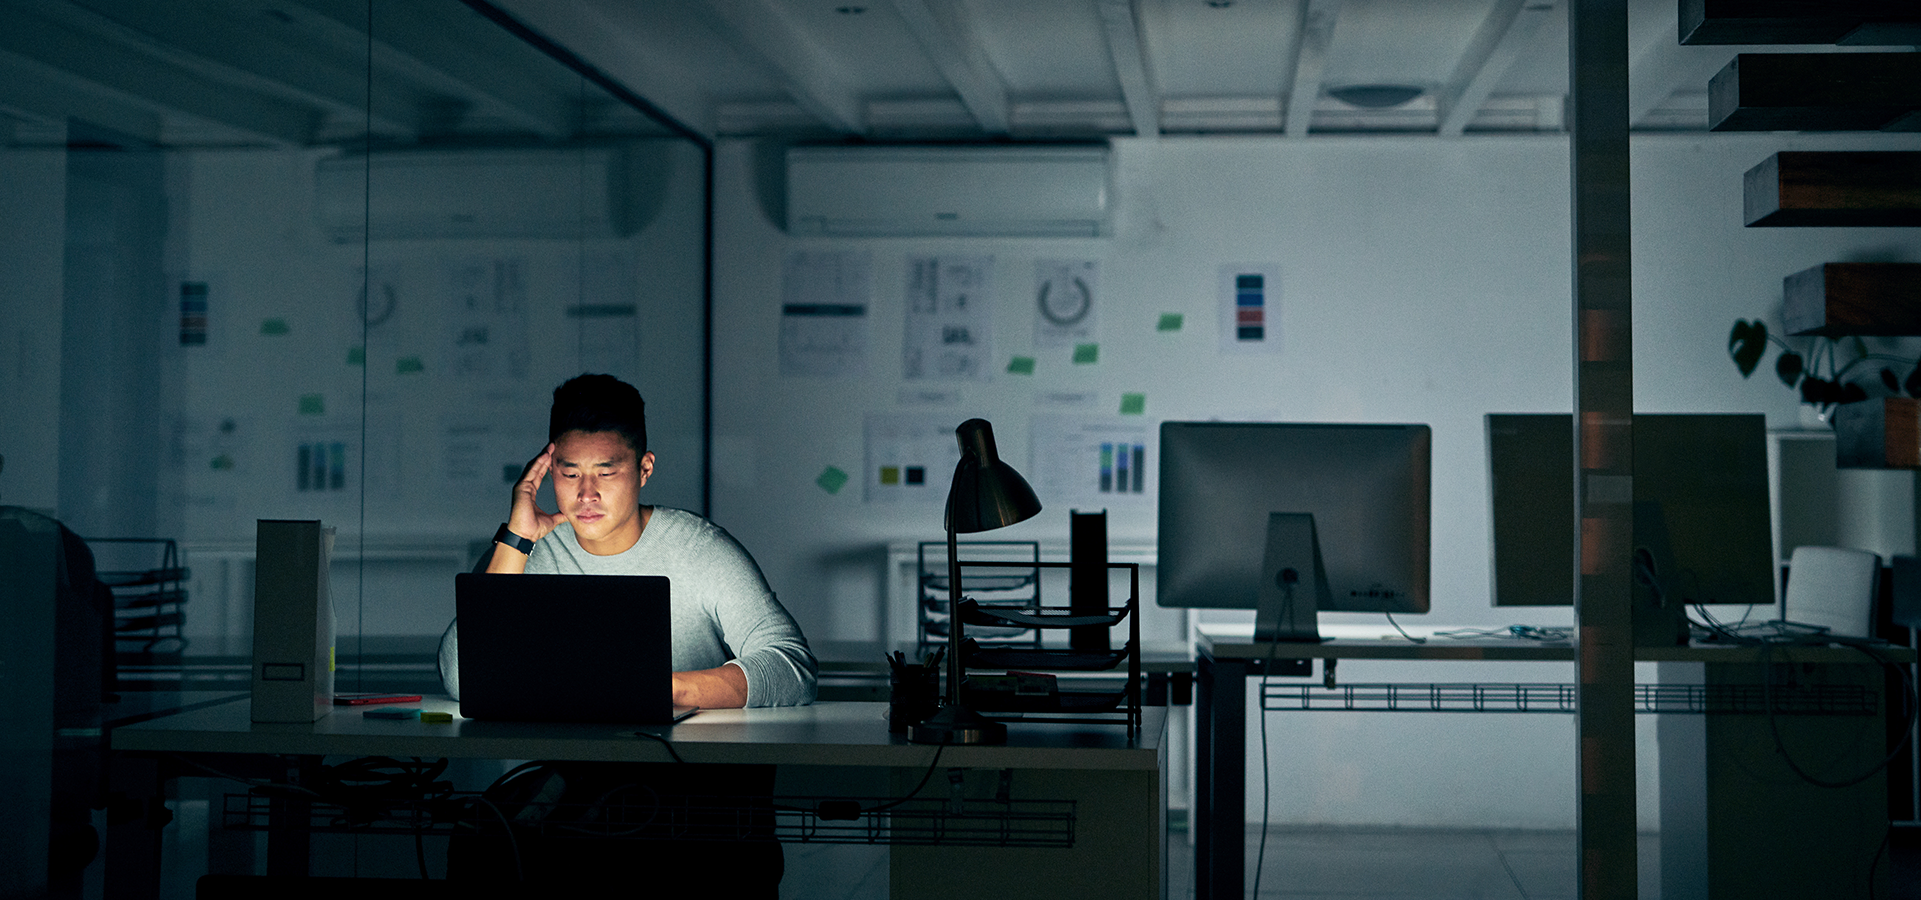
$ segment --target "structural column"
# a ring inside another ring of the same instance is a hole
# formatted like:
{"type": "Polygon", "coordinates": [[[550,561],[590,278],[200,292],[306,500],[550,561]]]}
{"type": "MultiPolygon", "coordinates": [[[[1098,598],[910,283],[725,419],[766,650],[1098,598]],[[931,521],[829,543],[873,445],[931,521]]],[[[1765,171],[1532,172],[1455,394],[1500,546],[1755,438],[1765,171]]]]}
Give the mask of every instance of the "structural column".
{"type": "Polygon", "coordinates": [[[1634,898],[1637,890],[1636,802],[1633,691],[1634,628],[1631,596],[1633,396],[1631,325],[1627,0],[1571,0],[1569,8],[1570,108],[1573,278],[1575,505],[1578,521],[1569,535],[1576,543],[1575,601],[1579,640],[1577,681],[1579,896],[1585,898],[1634,898]]]}

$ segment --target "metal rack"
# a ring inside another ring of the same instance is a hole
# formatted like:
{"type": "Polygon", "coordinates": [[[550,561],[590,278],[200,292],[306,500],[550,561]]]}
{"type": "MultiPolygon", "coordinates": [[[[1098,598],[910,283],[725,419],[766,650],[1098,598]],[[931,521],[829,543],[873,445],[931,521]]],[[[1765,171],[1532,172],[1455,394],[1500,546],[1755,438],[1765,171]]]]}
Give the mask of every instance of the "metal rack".
{"type": "Polygon", "coordinates": [[[455,792],[445,797],[407,800],[384,798],[349,804],[291,798],[285,791],[259,790],[224,795],[221,825],[227,829],[260,831],[292,829],[313,833],[393,834],[397,835],[479,833],[511,819],[517,831],[542,837],[690,841],[732,841],[761,836],[794,843],[1072,848],[1075,841],[1076,803],[1068,800],[922,799],[899,801],[877,798],[775,797],[770,805],[733,807],[741,798],[677,798],[677,803],[528,804],[511,812],[495,807],[478,792],[455,792]],[[304,803],[306,811],[288,815],[289,799],[304,803]]]}
{"type": "MultiPolygon", "coordinates": [[[[964,577],[966,591],[983,607],[1029,612],[1039,609],[1042,600],[1038,541],[962,541],[957,544],[964,566],[984,570],[964,577]],[[979,562],[966,559],[969,554],[985,554],[1001,558],[1025,555],[1029,559],[1003,562],[979,562]]],[[[919,542],[916,573],[917,645],[922,654],[946,643],[949,625],[949,581],[945,541],[919,542]]],[[[983,646],[1039,648],[1042,633],[1036,628],[1000,623],[983,626],[968,622],[967,635],[983,646]]]]}
{"type": "MultiPolygon", "coordinates": [[[[961,648],[964,669],[1008,672],[1012,680],[1000,690],[969,689],[972,685],[988,683],[993,676],[970,676],[961,696],[968,708],[988,716],[1030,722],[1126,725],[1130,735],[1138,735],[1141,721],[1142,685],[1139,603],[1139,563],[1107,563],[1106,570],[1125,570],[1130,578],[1126,603],[1095,614],[1038,603],[1023,609],[962,603],[969,642],[961,648]],[[1104,652],[1043,645],[1042,634],[1080,627],[1128,625],[1126,646],[1104,652]],[[979,628],[1023,627],[1035,630],[1032,646],[1014,647],[976,642],[971,638],[979,628]],[[1124,672],[1124,683],[1116,687],[1057,686],[1055,671],[1086,681],[1113,680],[1111,673],[1124,672]]],[[[1035,562],[1017,564],[1039,569],[1073,567],[1073,562],[1035,562]]],[[[961,561],[962,568],[1011,566],[1009,562],[961,561]]]]}
{"type": "Polygon", "coordinates": [[[183,565],[176,541],[162,538],[86,538],[96,556],[97,579],[110,588],[114,596],[112,630],[115,671],[128,667],[149,667],[159,664],[177,664],[188,642],[182,632],[188,595],[185,585],[191,571],[183,565]]]}
{"type": "MultiPolygon", "coordinates": [[[[1574,713],[1578,691],[1575,685],[1558,683],[1354,683],[1329,688],[1321,685],[1263,683],[1260,698],[1263,711],[1355,711],[1541,713],[1574,713]]],[[[1838,715],[1867,716],[1879,713],[1876,696],[1859,685],[1764,686],[1760,685],[1639,684],[1635,686],[1635,711],[1644,714],[1721,714],[1838,715]]]]}

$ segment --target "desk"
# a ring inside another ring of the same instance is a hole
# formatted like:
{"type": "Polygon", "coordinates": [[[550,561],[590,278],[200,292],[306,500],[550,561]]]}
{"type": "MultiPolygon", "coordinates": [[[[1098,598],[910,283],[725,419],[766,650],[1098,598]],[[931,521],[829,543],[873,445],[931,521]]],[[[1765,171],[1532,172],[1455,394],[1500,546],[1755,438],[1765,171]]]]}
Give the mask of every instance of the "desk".
{"type": "MultiPolygon", "coordinates": [[[[1874,776],[1841,790],[1812,789],[1775,760],[1750,751],[1771,726],[1763,714],[1663,716],[1662,779],[1663,882],[1675,897],[1738,896],[1826,896],[1838,885],[1861,883],[1887,823],[1885,777],[1874,776]],[[1788,885],[1815,885],[1811,891],[1782,889],[1788,885]],[[1810,830],[1783,823],[1823,823],[1810,830]]],[[[1247,678],[1260,674],[1268,660],[1341,659],[1575,662],[1573,644],[1511,639],[1412,642],[1339,638],[1319,643],[1256,644],[1249,628],[1205,630],[1197,644],[1195,826],[1197,898],[1240,898],[1244,890],[1247,678]]],[[[1637,649],[1637,660],[1659,663],[1664,681],[1710,689],[1757,686],[1763,650],[1737,645],[1637,649]]],[[[1768,650],[1769,662],[1796,664],[1811,681],[1865,689],[1872,710],[1884,710],[1880,671],[1858,651],[1842,648],[1801,648],[1768,650]]],[[[1801,754],[1833,751],[1833,717],[1780,717],[1801,754]]],[[[1842,755],[1828,753],[1824,761],[1843,770],[1864,771],[1880,753],[1855,747],[1842,755]]],[[[1890,661],[1913,663],[1913,650],[1889,648],[1890,661]]]]}
{"type": "MultiPolygon", "coordinates": [[[[676,726],[644,729],[669,741],[681,760],[691,763],[775,764],[784,775],[789,769],[857,767],[879,771],[879,792],[911,790],[936,758],[941,770],[993,770],[967,782],[994,794],[1001,770],[1012,770],[1010,799],[1065,800],[1074,802],[1072,848],[899,846],[891,852],[894,897],[1031,896],[1062,897],[1159,897],[1165,895],[1165,710],[1146,709],[1141,736],[1130,740],[1120,727],[1011,722],[1006,745],[937,747],[911,744],[888,732],[883,702],[822,702],[809,707],[704,711],[676,726]]],[[[343,709],[309,725],[253,724],[245,701],[185,712],[115,730],[111,749],[121,755],[213,754],[240,757],[288,757],[312,761],[329,755],[654,762],[673,761],[665,743],[635,736],[635,726],[480,722],[456,717],[450,725],[367,719],[360,709],[343,709]]],[[[269,869],[305,873],[304,835],[276,834],[269,850],[269,869]]],[[[949,797],[947,779],[935,776],[921,796],[949,797]]],[[[420,703],[423,709],[454,712],[458,706],[443,696],[420,703]]]]}

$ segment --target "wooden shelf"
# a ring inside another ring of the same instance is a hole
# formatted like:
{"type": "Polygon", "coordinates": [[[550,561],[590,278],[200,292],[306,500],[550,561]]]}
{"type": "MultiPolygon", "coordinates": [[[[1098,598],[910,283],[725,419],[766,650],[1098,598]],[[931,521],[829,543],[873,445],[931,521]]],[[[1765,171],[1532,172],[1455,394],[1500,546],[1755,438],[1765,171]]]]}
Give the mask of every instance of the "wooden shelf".
{"type": "Polygon", "coordinates": [[[1709,81],[1709,126],[1712,131],[1921,131],[1921,53],[1840,53],[1740,54],[1709,81]]]}
{"type": "Polygon", "coordinates": [[[1805,44],[1878,46],[1921,44],[1921,12],[1911,0],[1679,0],[1679,30],[1681,45],[1805,44]]]}
{"type": "Polygon", "coordinates": [[[1897,469],[1921,469],[1921,402],[1914,398],[1886,397],[1856,403],[1844,404],[1836,408],[1834,420],[1837,444],[1837,468],[1897,469]]]}
{"type": "Polygon", "coordinates": [[[1744,220],[1749,227],[1921,226],[1921,152],[1830,152],[1780,151],[1749,170],[1744,177],[1744,220]]]}
{"type": "Polygon", "coordinates": [[[1799,336],[1921,336],[1921,263],[1827,263],[1798,272],[1784,279],[1784,323],[1788,334],[1799,336]]]}

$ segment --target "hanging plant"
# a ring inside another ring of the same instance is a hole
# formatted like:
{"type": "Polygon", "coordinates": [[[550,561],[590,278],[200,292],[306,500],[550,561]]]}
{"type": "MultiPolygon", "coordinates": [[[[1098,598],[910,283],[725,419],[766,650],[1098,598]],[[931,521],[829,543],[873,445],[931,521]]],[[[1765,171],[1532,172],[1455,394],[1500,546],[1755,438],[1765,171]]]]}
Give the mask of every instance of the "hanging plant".
{"type": "Polygon", "coordinates": [[[1771,345],[1781,350],[1775,362],[1776,375],[1786,387],[1798,391],[1802,402],[1815,406],[1824,413],[1836,406],[1868,400],[1871,395],[1863,384],[1853,379],[1865,374],[1870,367],[1880,363],[1878,382],[1888,395],[1906,394],[1921,397],[1921,366],[1906,358],[1871,352],[1859,336],[1840,339],[1825,337],[1812,338],[1812,346],[1805,355],[1771,333],[1761,320],[1736,320],[1729,335],[1728,351],[1743,378],[1752,376],[1771,345]],[[1838,362],[1839,348],[1844,341],[1853,357],[1845,365],[1838,362]],[[1904,378],[1897,369],[1907,370],[1904,378]]]}

